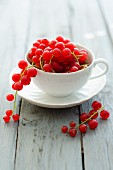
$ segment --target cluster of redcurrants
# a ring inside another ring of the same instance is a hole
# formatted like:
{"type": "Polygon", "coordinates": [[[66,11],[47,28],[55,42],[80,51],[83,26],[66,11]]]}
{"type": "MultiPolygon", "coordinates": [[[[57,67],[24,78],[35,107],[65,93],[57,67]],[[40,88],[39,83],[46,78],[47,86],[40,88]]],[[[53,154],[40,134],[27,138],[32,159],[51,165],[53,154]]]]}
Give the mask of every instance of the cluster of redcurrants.
{"type": "Polygon", "coordinates": [[[33,68],[33,66],[28,66],[28,63],[24,60],[20,60],[18,64],[18,66],[20,69],[20,73],[16,73],[12,75],[12,79],[14,83],[12,85],[12,89],[16,91],[14,96],[13,94],[8,94],[6,97],[7,100],[10,101],[14,101],[13,110],[6,110],[6,114],[3,118],[6,123],[10,122],[11,116],[14,121],[18,121],[19,120],[19,116],[18,114],[14,114],[14,113],[16,106],[16,99],[17,91],[18,91],[22,90],[24,85],[29,85],[31,81],[31,78],[36,76],[37,74],[37,69],[33,68]]]}
{"type": "Polygon", "coordinates": [[[80,132],[85,133],[86,133],[88,127],[89,125],[89,128],[93,130],[96,129],[97,125],[98,127],[98,121],[96,119],[99,115],[100,112],[100,118],[102,118],[104,120],[109,119],[107,118],[111,115],[110,114],[107,110],[103,109],[103,108],[102,104],[98,101],[94,101],[92,104],[92,110],[88,113],[82,113],[80,117],[81,123],[82,124],[76,125],[75,121],[71,121],[69,125],[70,125],[70,126],[69,130],[67,126],[62,126],[61,129],[62,132],[65,133],[69,134],[71,137],[75,137],[77,134],[77,133],[78,128],[80,132]],[[88,126],[86,124],[87,122],[88,126]]]}
{"type": "Polygon", "coordinates": [[[88,59],[88,54],[86,50],[84,49],[78,49],[75,44],[74,44],[67,39],[65,39],[61,36],[59,36],[54,40],[50,41],[47,39],[38,39],[34,44],[33,42],[33,46],[28,54],[28,57],[31,63],[35,63],[36,67],[46,72],[61,73],[66,73],[75,72],[82,69],[86,68],[88,65],[86,62],[87,57],[88,59]]]}

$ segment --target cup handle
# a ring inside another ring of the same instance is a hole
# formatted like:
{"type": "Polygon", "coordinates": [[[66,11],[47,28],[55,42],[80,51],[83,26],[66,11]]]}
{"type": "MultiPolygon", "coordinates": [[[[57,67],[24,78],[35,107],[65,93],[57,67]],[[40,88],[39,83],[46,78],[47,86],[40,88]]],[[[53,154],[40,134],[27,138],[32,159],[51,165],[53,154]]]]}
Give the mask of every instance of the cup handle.
{"type": "Polygon", "coordinates": [[[105,67],[103,71],[101,73],[94,76],[91,76],[90,79],[94,79],[100,77],[104,75],[108,72],[108,63],[106,62],[107,61],[102,58],[98,58],[100,59],[96,59],[94,62],[94,68],[96,65],[101,63],[105,65],[105,67]]]}

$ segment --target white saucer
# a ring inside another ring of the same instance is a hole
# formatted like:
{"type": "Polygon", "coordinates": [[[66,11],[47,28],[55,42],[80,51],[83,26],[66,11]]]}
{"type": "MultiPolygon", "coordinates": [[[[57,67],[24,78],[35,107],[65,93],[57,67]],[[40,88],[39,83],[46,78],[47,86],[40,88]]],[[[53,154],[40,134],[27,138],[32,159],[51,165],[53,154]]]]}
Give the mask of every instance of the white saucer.
{"type": "MultiPolygon", "coordinates": [[[[106,82],[106,76],[102,76],[102,77],[96,79],[90,80],[88,82],[82,89],[77,92],[74,92],[72,95],[65,97],[60,98],[51,96],[47,94],[41,90],[31,81],[30,85],[26,86],[24,86],[23,90],[19,91],[18,90],[18,95],[23,98],[27,100],[29,102],[35,105],[42,106],[40,107],[53,108],[63,108],[75,106],[80,104],[86,101],[94,96],[105,86],[106,82]]],[[[11,75],[14,73],[19,73],[19,69],[18,68],[14,68],[11,73],[10,76],[10,85],[12,85],[11,75]]],[[[99,67],[95,67],[93,71],[93,75],[97,74],[102,71],[101,70],[99,67]]]]}

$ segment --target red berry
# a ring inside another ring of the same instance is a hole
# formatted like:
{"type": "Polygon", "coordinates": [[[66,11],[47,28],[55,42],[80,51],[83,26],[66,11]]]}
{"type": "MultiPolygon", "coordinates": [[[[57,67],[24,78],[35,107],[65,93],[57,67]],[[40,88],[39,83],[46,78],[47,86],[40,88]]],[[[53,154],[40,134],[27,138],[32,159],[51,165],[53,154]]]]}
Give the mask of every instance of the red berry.
{"type": "Polygon", "coordinates": [[[41,43],[39,46],[40,49],[44,50],[46,46],[45,44],[41,43]]]}
{"type": "Polygon", "coordinates": [[[63,68],[63,67],[56,62],[52,62],[51,65],[52,65],[52,69],[56,72],[58,73],[62,72],[63,68]]]}
{"type": "Polygon", "coordinates": [[[79,62],[82,63],[87,59],[88,55],[87,53],[83,51],[82,54],[83,55],[79,58],[79,62]]]}
{"type": "Polygon", "coordinates": [[[40,44],[42,40],[40,39],[37,40],[40,44]]]}
{"type": "Polygon", "coordinates": [[[68,48],[72,51],[75,49],[73,48],[77,48],[76,47],[73,43],[69,42],[66,44],[66,48],[68,48]]]}
{"type": "Polygon", "coordinates": [[[44,64],[43,69],[45,72],[52,72],[52,68],[51,64],[44,64]]]}
{"type": "Polygon", "coordinates": [[[69,134],[71,137],[75,137],[77,133],[77,130],[74,128],[72,128],[69,130],[69,134]]]}
{"type": "Polygon", "coordinates": [[[37,56],[33,56],[32,58],[32,62],[36,63],[39,62],[39,57],[37,56]]]}
{"type": "Polygon", "coordinates": [[[98,125],[98,121],[94,119],[88,121],[88,126],[89,124],[90,129],[95,129],[98,125]]]}
{"type": "Polygon", "coordinates": [[[35,53],[36,56],[40,57],[41,54],[42,56],[43,50],[41,49],[37,49],[35,53]]]}
{"type": "Polygon", "coordinates": [[[52,40],[49,45],[52,49],[55,48],[55,44],[59,41],[55,40],[52,40]]]}
{"type": "Polygon", "coordinates": [[[92,108],[95,110],[99,110],[102,106],[102,104],[98,101],[94,101],[92,104],[92,108]]]}
{"type": "Polygon", "coordinates": [[[6,114],[9,118],[12,114],[14,112],[11,110],[6,110],[6,114]]]}
{"type": "Polygon", "coordinates": [[[52,48],[48,46],[48,47],[45,48],[44,51],[51,51],[52,49],[52,48]]]}
{"type": "Polygon", "coordinates": [[[14,114],[12,117],[14,121],[18,121],[20,116],[18,114],[14,114]]]}
{"type": "Polygon", "coordinates": [[[12,80],[15,82],[18,82],[19,81],[21,76],[19,75],[21,74],[16,73],[18,74],[13,74],[12,76],[12,80]]]}
{"type": "Polygon", "coordinates": [[[52,57],[52,52],[50,51],[44,51],[42,55],[42,56],[45,61],[49,61],[52,57]]]}
{"type": "Polygon", "coordinates": [[[64,44],[66,44],[71,41],[67,39],[65,39],[64,42],[64,44]]]}
{"type": "Polygon", "coordinates": [[[109,119],[110,113],[106,110],[102,110],[100,113],[100,117],[104,120],[106,120],[108,117],[109,119]]]}
{"type": "Polygon", "coordinates": [[[70,122],[70,127],[75,127],[76,125],[77,124],[73,121],[70,122]]]}
{"type": "Polygon", "coordinates": [[[32,58],[34,54],[33,54],[31,50],[28,54],[28,58],[31,59],[32,59],[32,58]]]}
{"type": "Polygon", "coordinates": [[[15,84],[14,82],[12,85],[12,89],[15,90],[16,90],[14,86],[15,84]]]}
{"type": "Polygon", "coordinates": [[[55,39],[59,42],[64,42],[64,38],[61,36],[59,36],[55,39]]]}
{"type": "Polygon", "coordinates": [[[81,53],[79,49],[78,48],[74,48],[73,53],[76,55],[81,55],[81,53]]]}
{"type": "Polygon", "coordinates": [[[35,77],[37,74],[37,70],[34,68],[29,68],[27,71],[28,78],[29,77],[35,77]]]}
{"type": "Polygon", "coordinates": [[[63,48],[62,55],[66,58],[70,58],[71,54],[71,50],[67,48],[65,48],[64,50],[63,48]]]}
{"type": "Polygon", "coordinates": [[[72,65],[75,66],[78,68],[79,71],[81,68],[81,67],[79,63],[80,62],[76,62],[72,65]]]}
{"type": "Polygon", "coordinates": [[[10,117],[8,116],[4,116],[3,118],[5,123],[11,122],[10,121],[10,117]]]}
{"type": "Polygon", "coordinates": [[[63,133],[67,133],[68,129],[68,127],[67,126],[63,126],[62,125],[61,130],[63,133]]]}
{"type": "Polygon", "coordinates": [[[81,124],[79,127],[80,132],[85,133],[87,130],[87,125],[85,124],[81,124]]]}
{"type": "Polygon", "coordinates": [[[34,44],[33,42],[33,46],[37,47],[38,49],[40,44],[37,40],[34,44]]]}
{"type": "Polygon", "coordinates": [[[44,46],[48,46],[49,44],[49,40],[45,38],[46,39],[42,39],[41,43],[44,44],[46,45],[44,46]]]}
{"type": "Polygon", "coordinates": [[[92,119],[96,119],[98,116],[98,112],[94,111],[96,110],[91,110],[89,113],[90,117],[91,116],[95,113],[96,113],[92,118],[92,119]]]}
{"type": "Polygon", "coordinates": [[[55,44],[55,48],[58,48],[61,52],[65,47],[65,46],[63,42],[57,42],[59,43],[55,44]]]}
{"type": "Polygon", "coordinates": [[[87,113],[82,113],[80,117],[81,121],[83,122],[90,117],[89,116],[87,113]]]}
{"type": "Polygon", "coordinates": [[[28,65],[28,63],[24,60],[20,60],[18,64],[18,67],[21,69],[25,69],[28,65]]]}
{"type": "Polygon", "coordinates": [[[6,97],[7,100],[9,101],[13,101],[14,99],[14,95],[12,94],[8,94],[6,97]]]}
{"type": "Polygon", "coordinates": [[[23,77],[22,75],[21,82],[23,85],[29,85],[31,81],[31,78],[29,76],[25,75],[23,77]]]}
{"type": "Polygon", "coordinates": [[[37,50],[37,47],[33,46],[31,49],[33,55],[34,55],[36,50],[37,50]]]}
{"type": "Polygon", "coordinates": [[[57,58],[60,57],[61,53],[59,49],[57,48],[56,47],[53,51],[53,55],[57,58]]]}
{"type": "Polygon", "coordinates": [[[70,68],[69,72],[74,72],[78,71],[78,68],[75,66],[74,66],[70,68]]]}
{"type": "Polygon", "coordinates": [[[21,82],[17,82],[13,84],[12,88],[15,90],[19,91],[23,89],[23,86],[21,82]]]}

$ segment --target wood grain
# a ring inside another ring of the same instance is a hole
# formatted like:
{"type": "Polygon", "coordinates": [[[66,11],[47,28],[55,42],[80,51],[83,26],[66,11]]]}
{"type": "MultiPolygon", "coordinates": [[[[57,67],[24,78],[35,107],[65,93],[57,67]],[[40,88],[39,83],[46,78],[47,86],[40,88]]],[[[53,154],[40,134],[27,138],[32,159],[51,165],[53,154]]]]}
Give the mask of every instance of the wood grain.
{"type": "Polygon", "coordinates": [[[81,108],[81,112],[88,112],[91,108],[91,102],[94,100],[98,100],[102,102],[111,113],[111,116],[109,120],[105,122],[99,119],[99,127],[94,131],[88,130],[88,133],[84,136],[83,137],[83,142],[84,162],[84,166],[86,170],[91,170],[91,169],[95,170],[99,169],[100,170],[112,169],[113,155],[113,141],[112,143],[113,135],[113,126],[112,121],[113,117],[112,115],[113,109],[112,105],[113,97],[112,85],[113,79],[112,64],[112,60],[113,52],[112,47],[111,40],[109,36],[108,31],[106,27],[106,23],[104,21],[103,16],[100,10],[100,6],[98,5],[97,1],[94,1],[90,2],[89,0],[85,1],[80,0],[75,6],[73,1],[71,1],[73,7],[77,14],[81,8],[81,14],[77,16],[73,16],[73,32],[75,36],[75,41],[77,40],[87,46],[94,51],[95,57],[97,58],[101,57],[107,60],[109,64],[109,71],[107,75],[107,83],[104,89],[97,95],[91,100],[82,104],[81,108]],[[76,27],[76,23],[81,23],[79,24],[76,27]],[[75,34],[79,32],[82,34],[75,34]]]}
{"type": "MultiPolygon", "coordinates": [[[[29,3],[30,2],[25,0],[23,5],[21,5],[19,1],[15,0],[16,1],[10,1],[6,0],[4,1],[0,1],[0,81],[0,132],[0,169],[3,170],[14,170],[15,152],[17,136],[17,131],[18,123],[14,123],[12,122],[8,124],[4,124],[3,117],[5,114],[6,109],[8,109],[12,107],[12,102],[11,104],[6,101],[5,97],[7,94],[12,92],[10,87],[9,84],[9,75],[11,71],[16,64],[19,59],[23,56],[25,48],[26,38],[28,20],[28,16],[29,7],[28,9],[29,3]]],[[[17,105],[18,106],[19,106],[19,99],[17,105]]],[[[19,107],[17,107],[17,113],[19,108],[19,107]]]]}
{"type": "Polygon", "coordinates": [[[0,66],[0,70],[2,74],[0,74],[1,83],[0,88],[1,93],[0,98],[1,103],[0,107],[1,109],[0,120],[0,170],[38,170],[68,170],[72,169],[81,170],[112,170],[113,154],[113,122],[112,124],[113,115],[111,114],[110,119],[105,122],[99,119],[99,127],[94,131],[88,130],[87,134],[82,136],[79,133],[76,138],[71,138],[61,133],[59,128],[63,125],[67,125],[73,118],[78,124],[79,120],[78,115],[84,111],[88,112],[91,107],[91,102],[94,100],[100,100],[105,106],[112,113],[113,109],[112,102],[113,104],[113,84],[112,86],[113,78],[112,66],[113,46],[112,44],[113,40],[113,35],[112,30],[113,24],[112,9],[113,4],[112,0],[92,0],[94,1],[86,0],[67,0],[69,1],[61,0],[54,1],[50,0],[34,0],[32,1],[28,0],[20,1],[16,0],[12,1],[5,0],[0,2],[0,60],[1,58],[0,66]],[[6,94],[13,91],[10,90],[8,77],[12,69],[16,64],[20,58],[24,58],[24,54],[31,46],[34,40],[40,37],[46,37],[53,39],[59,34],[71,39],[73,41],[87,46],[94,51],[96,58],[102,57],[108,61],[109,67],[109,71],[107,75],[107,83],[104,89],[92,99],[84,103],[80,107],[76,107],[65,109],[47,109],[32,105],[22,99],[22,107],[18,98],[17,113],[20,108],[20,114],[21,118],[19,124],[11,122],[11,123],[5,125],[2,119],[6,109],[10,108],[12,104],[6,102],[5,97],[6,94]]]}
{"type": "Polygon", "coordinates": [[[80,134],[78,134],[77,138],[69,138],[71,137],[64,135],[66,134],[62,134],[60,129],[62,125],[68,125],[71,120],[76,120],[77,123],[78,121],[78,111],[76,107],[65,109],[51,109],[43,108],[36,106],[30,104],[23,100],[21,114],[21,118],[19,126],[18,141],[17,153],[16,162],[16,168],[17,170],[21,169],[28,170],[34,169],[33,170],[39,169],[44,170],[48,170],[69,169],[75,167],[81,170],[82,168],[81,153],[80,134]],[[29,119],[27,120],[24,119],[29,119]]]}

